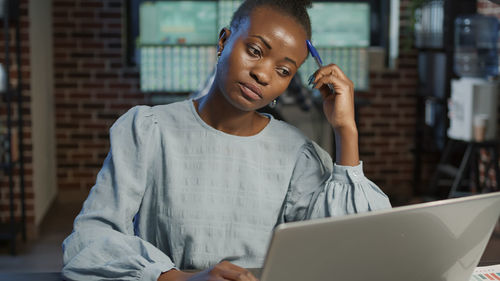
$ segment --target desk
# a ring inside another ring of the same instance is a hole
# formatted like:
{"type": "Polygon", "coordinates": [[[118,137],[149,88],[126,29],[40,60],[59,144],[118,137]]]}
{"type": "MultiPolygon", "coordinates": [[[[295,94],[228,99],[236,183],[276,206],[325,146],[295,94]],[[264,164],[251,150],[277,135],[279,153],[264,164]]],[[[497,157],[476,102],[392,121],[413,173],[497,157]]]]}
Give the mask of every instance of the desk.
{"type": "Polygon", "coordinates": [[[61,276],[60,272],[35,272],[31,273],[0,273],[0,281],[32,281],[36,280],[43,281],[59,281],[63,280],[61,276]]]}
{"type": "MultiPolygon", "coordinates": [[[[61,278],[60,272],[47,272],[45,273],[0,273],[0,281],[63,281],[62,276],[61,278]]],[[[478,266],[485,266],[497,264],[500,264],[500,259],[495,261],[484,261],[480,262],[478,266]]],[[[261,273],[261,268],[249,268],[248,270],[252,272],[258,279],[261,273]]]]}
{"type": "Polygon", "coordinates": [[[478,265],[479,266],[488,266],[500,264],[500,260],[489,260],[487,261],[480,261],[478,265]]]}
{"type": "MultiPolygon", "coordinates": [[[[60,272],[35,272],[31,273],[0,273],[0,281],[61,281],[63,280],[60,272]]],[[[261,272],[261,268],[249,268],[248,270],[257,277],[259,277],[261,272]]]]}

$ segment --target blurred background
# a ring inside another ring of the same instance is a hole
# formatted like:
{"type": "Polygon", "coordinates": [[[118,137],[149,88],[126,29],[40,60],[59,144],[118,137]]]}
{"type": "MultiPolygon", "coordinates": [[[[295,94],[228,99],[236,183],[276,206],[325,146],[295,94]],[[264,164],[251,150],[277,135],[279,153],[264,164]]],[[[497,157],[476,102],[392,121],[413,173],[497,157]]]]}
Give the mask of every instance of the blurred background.
{"type": "MultiPolygon", "coordinates": [[[[137,104],[155,105],[169,103],[205,94],[212,77],[216,60],[216,42],[220,28],[226,26],[241,0],[181,1],[95,0],[0,0],[0,224],[0,271],[60,271],[62,258],[60,244],[71,231],[73,221],[93,184],[109,148],[109,128],[118,117],[137,104]]],[[[313,28],[313,41],[324,62],[338,64],[355,84],[360,156],[364,163],[365,174],[387,194],[394,206],[398,206],[499,190],[498,69],[498,24],[500,5],[487,0],[345,0],[341,1],[315,1],[310,11],[313,28]]],[[[306,80],[317,68],[309,58],[275,105],[261,109],[298,127],[334,156],[333,132],[323,116],[319,94],[304,86],[306,80]]],[[[500,229],[496,230],[483,258],[500,262],[500,229]]]]}

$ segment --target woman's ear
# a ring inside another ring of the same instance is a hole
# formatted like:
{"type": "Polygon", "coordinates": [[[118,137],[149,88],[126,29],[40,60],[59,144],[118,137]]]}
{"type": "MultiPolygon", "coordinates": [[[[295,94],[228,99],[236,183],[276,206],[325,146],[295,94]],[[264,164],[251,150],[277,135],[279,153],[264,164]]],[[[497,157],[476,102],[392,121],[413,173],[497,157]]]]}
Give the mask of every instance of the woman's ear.
{"type": "Polygon", "coordinates": [[[219,35],[218,46],[218,50],[217,50],[219,57],[225,45],[231,33],[231,31],[227,28],[222,28],[219,35]]]}

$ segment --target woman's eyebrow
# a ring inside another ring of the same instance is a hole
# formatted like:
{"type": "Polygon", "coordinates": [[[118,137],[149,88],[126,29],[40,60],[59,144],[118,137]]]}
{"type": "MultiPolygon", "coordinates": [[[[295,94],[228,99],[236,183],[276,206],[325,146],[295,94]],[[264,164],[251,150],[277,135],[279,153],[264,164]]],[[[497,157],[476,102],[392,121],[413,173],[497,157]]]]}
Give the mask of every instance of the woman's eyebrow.
{"type": "MultiPolygon", "coordinates": [[[[254,37],[260,39],[267,48],[271,50],[272,48],[268,42],[261,36],[257,35],[250,35],[250,37],[254,37]]],[[[295,61],[292,59],[288,57],[283,58],[288,61],[289,61],[294,64],[297,69],[298,67],[295,61]]]]}
{"type": "Polygon", "coordinates": [[[289,61],[294,64],[297,69],[298,67],[295,61],[292,59],[288,57],[285,57],[285,60],[289,61]]]}
{"type": "Polygon", "coordinates": [[[259,39],[264,43],[267,48],[271,50],[272,48],[268,42],[262,37],[258,35],[250,35],[250,37],[255,37],[259,39]]]}

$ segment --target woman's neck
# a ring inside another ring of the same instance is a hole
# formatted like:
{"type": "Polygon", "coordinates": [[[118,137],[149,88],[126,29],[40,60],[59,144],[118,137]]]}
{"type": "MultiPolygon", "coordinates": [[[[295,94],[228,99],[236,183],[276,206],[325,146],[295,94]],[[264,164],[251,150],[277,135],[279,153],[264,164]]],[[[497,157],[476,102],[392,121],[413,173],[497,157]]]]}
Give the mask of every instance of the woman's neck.
{"type": "Polygon", "coordinates": [[[194,101],[194,105],[199,115],[205,123],[216,129],[232,135],[243,136],[249,136],[254,135],[261,131],[267,124],[269,120],[254,111],[243,111],[235,107],[227,101],[223,94],[212,89],[208,94],[194,101]]]}

